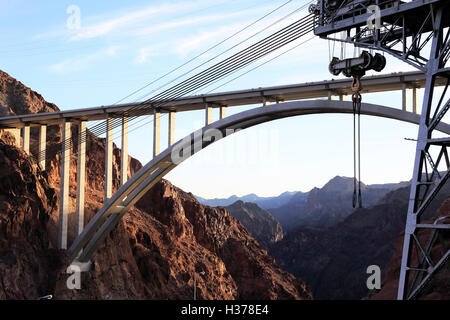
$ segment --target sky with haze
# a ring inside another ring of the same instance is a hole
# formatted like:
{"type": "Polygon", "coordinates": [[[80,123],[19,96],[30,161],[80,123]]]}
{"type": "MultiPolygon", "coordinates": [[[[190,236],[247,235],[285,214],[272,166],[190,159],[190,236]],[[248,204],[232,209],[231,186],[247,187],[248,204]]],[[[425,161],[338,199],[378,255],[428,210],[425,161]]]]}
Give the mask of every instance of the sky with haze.
{"type": "MultiPolygon", "coordinates": [[[[276,9],[273,13],[180,69],[122,102],[140,101],[161,91],[160,87],[206,61],[204,69],[306,15],[309,1],[299,0],[222,0],[144,1],[140,0],[120,1],[63,1],[0,0],[0,68],[42,95],[48,101],[54,103],[62,110],[67,110],[114,104],[131,93],[191,59],[276,9]],[[73,15],[79,9],[79,25],[74,24],[73,15]],[[207,61],[234,46],[237,46],[208,63],[207,61]],[[250,37],[245,43],[237,44],[250,37]]],[[[352,121],[351,115],[309,115],[270,122],[238,133],[207,148],[172,171],[166,178],[184,190],[208,198],[255,193],[261,196],[274,196],[286,191],[308,191],[315,186],[320,187],[336,175],[353,176],[352,121]]],[[[221,81],[193,93],[198,94],[325,80],[333,78],[328,71],[330,56],[340,54],[340,46],[314,37],[310,34],[251,66],[221,81]],[[284,51],[288,52],[230,83],[225,83],[284,51]]],[[[417,137],[417,126],[391,120],[362,116],[362,181],[369,184],[395,182],[409,180],[412,174],[415,143],[403,139],[417,137]]],[[[148,117],[130,126],[130,154],[145,164],[152,158],[152,118],[148,117]]],[[[176,140],[203,126],[204,112],[195,111],[176,115],[176,140]]],[[[363,101],[401,109],[401,92],[363,95],[363,101]]],[[[413,71],[412,67],[388,56],[388,64],[383,73],[413,71]]],[[[167,119],[162,119],[162,150],[167,146],[167,119]]],[[[256,106],[228,108],[227,115],[234,114],[256,106]]],[[[355,55],[354,47],[346,46],[346,58],[355,55]]],[[[116,130],[115,141],[120,148],[120,130],[116,130]]],[[[214,110],[214,120],[218,120],[218,111],[214,110]]]]}

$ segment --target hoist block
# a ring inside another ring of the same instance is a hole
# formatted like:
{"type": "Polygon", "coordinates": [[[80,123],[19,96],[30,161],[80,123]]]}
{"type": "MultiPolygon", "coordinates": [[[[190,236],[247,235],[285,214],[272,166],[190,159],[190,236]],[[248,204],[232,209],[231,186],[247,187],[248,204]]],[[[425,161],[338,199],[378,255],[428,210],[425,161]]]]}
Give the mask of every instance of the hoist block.
{"type": "Polygon", "coordinates": [[[382,71],[386,65],[386,58],[382,55],[377,52],[374,56],[367,51],[363,51],[359,57],[353,58],[344,59],[342,60],[336,57],[333,58],[329,65],[329,69],[330,73],[336,76],[342,72],[345,76],[349,77],[356,76],[363,76],[365,72],[370,70],[374,70],[378,72],[382,71]]]}

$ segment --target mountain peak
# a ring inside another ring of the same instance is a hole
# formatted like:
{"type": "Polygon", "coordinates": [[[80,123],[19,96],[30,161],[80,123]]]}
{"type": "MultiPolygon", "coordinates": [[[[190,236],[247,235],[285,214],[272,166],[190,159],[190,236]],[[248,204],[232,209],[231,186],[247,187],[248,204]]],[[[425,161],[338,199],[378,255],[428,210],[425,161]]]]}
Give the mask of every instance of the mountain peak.
{"type": "Polygon", "coordinates": [[[13,115],[17,115],[47,112],[55,112],[60,110],[56,105],[49,103],[38,93],[32,90],[5,72],[0,70],[0,116],[13,115]]]}
{"type": "MultiPolygon", "coordinates": [[[[324,187],[320,190],[328,191],[343,192],[347,192],[348,190],[353,188],[353,178],[341,176],[336,176],[324,185],[324,187]]],[[[366,186],[363,184],[362,182],[362,186],[366,186]]]]}

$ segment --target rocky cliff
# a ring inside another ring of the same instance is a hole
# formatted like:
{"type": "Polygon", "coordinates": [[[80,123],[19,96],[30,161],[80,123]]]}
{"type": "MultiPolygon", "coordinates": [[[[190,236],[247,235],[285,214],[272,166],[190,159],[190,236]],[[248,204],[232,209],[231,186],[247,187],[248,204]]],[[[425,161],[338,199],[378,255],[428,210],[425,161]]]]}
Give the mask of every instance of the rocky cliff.
{"type": "MultiPolygon", "coordinates": [[[[306,281],[311,287],[315,299],[361,299],[368,295],[366,284],[367,275],[366,270],[369,265],[380,265],[383,278],[389,268],[391,259],[396,250],[398,235],[404,230],[409,194],[409,187],[404,187],[388,193],[378,204],[367,208],[358,209],[352,213],[342,222],[328,228],[308,227],[300,227],[287,233],[283,240],[273,245],[269,252],[274,256],[281,267],[306,281]]],[[[450,186],[448,183],[441,191],[424,216],[431,217],[448,197],[450,193],[450,186]]]]}
{"type": "MultiPolygon", "coordinates": [[[[159,183],[143,197],[109,236],[93,258],[93,270],[82,275],[82,291],[68,290],[66,286],[68,259],[64,251],[55,250],[58,217],[59,171],[59,154],[48,158],[45,172],[37,165],[34,159],[12,145],[14,141],[9,135],[3,133],[0,143],[0,299],[34,299],[45,294],[54,294],[56,299],[192,299],[195,276],[197,285],[197,297],[203,299],[311,299],[311,293],[303,282],[279,268],[241,224],[224,210],[201,205],[191,194],[186,193],[165,181],[159,183]]],[[[87,183],[85,213],[87,221],[97,212],[103,203],[104,141],[89,133],[87,159],[87,183]]],[[[57,110],[56,106],[46,103],[44,99],[2,72],[0,82],[2,107],[9,113],[25,113],[57,110]]],[[[70,180],[71,207],[73,212],[75,206],[74,197],[76,190],[76,156],[72,155],[70,180]]],[[[118,171],[120,160],[120,150],[114,149],[114,189],[118,188],[118,171]]],[[[59,128],[53,126],[49,131],[48,143],[55,146],[61,139],[59,128]]],[[[140,169],[142,164],[129,157],[129,175],[140,169]]],[[[74,218],[72,214],[69,218],[69,244],[74,238],[74,218]]],[[[77,134],[77,130],[73,127],[72,134],[77,134]]]]}
{"type": "Polygon", "coordinates": [[[257,204],[251,203],[245,203],[242,201],[238,201],[233,204],[224,208],[234,217],[239,220],[264,249],[268,249],[270,245],[279,241],[283,238],[284,235],[283,230],[279,222],[268,212],[260,208],[257,204]]]}
{"type": "Polygon", "coordinates": [[[55,210],[57,197],[54,190],[48,184],[46,174],[22,151],[0,140],[0,299],[31,299],[36,298],[48,292],[53,292],[57,270],[61,269],[59,254],[50,243],[47,227],[51,213],[55,210]]]}

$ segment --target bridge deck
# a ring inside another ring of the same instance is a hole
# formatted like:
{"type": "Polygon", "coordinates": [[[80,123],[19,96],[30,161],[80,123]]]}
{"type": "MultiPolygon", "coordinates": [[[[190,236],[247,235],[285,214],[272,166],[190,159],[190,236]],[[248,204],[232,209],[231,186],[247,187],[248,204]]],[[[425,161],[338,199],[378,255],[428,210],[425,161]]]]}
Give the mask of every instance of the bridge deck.
{"type": "MultiPolygon", "coordinates": [[[[205,103],[210,103],[214,108],[222,105],[230,107],[263,103],[263,101],[288,101],[321,98],[331,95],[351,95],[351,79],[340,79],[281,86],[267,87],[261,88],[181,98],[168,103],[162,108],[161,113],[172,111],[179,112],[205,109],[205,103]]],[[[50,113],[29,114],[4,117],[0,117],[0,128],[21,128],[26,124],[32,126],[61,124],[63,118],[70,119],[73,123],[82,120],[90,121],[103,120],[107,118],[108,114],[121,114],[134,107],[140,103],[127,104],[70,110],[50,113]]],[[[405,84],[410,88],[424,88],[426,76],[421,72],[405,72],[365,77],[363,81],[364,93],[369,93],[402,90],[405,84]]],[[[445,85],[444,79],[438,79],[437,85],[445,85]]],[[[154,110],[148,107],[148,114],[153,114],[154,110]]]]}

